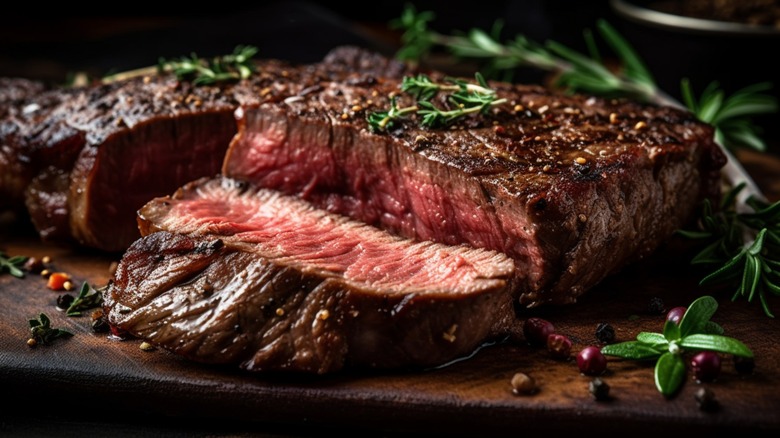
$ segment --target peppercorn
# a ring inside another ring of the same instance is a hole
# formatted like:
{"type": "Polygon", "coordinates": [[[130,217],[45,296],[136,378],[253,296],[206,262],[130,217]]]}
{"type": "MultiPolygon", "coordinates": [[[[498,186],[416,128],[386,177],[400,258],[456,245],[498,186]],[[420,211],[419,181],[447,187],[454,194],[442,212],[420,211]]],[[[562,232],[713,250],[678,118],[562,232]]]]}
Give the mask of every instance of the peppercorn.
{"type": "Polygon", "coordinates": [[[102,318],[94,319],[91,324],[91,325],[93,332],[98,333],[104,333],[109,331],[109,325],[105,318],[101,317],[102,318]]]}
{"type": "Polygon", "coordinates": [[[56,306],[58,309],[63,310],[67,310],[73,302],[75,299],[72,295],[68,294],[62,294],[57,297],[56,306]]]}
{"type": "Polygon", "coordinates": [[[33,257],[29,257],[24,265],[24,269],[31,273],[39,274],[44,268],[44,264],[40,259],[33,257]]]}
{"type": "Polygon", "coordinates": [[[660,297],[652,297],[649,302],[647,309],[648,313],[653,314],[661,314],[665,313],[665,305],[663,301],[660,297]]]}
{"type": "Polygon", "coordinates": [[[712,390],[708,388],[703,387],[698,389],[694,395],[694,397],[700,409],[704,411],[716,411],[719,407],[719,402],[715,399],[715,395],[712,390]]]}
{"type": "Polygon", "coordinates": [[[755,367],[755,362],[753,358],[738,356],[734,355],[733,360],[734,366],[736,371],[741,374],[751,374],[755,367]]]}
{"type": "Polygon", "coordinates": [[[606,323],[600,323],[597,327],[595,333],[596,338],[600,343],[607,344],[615,342],[615,330],[610,324],[606,323]]]}
{"type": "Polygon", "coordinates": [[[511,380],[512,392],[516,395],[528,394],[532,394],[536,392],[538,388],[537,388],[535,380],[530,376],[524,373],[515,373],[511,380]]]}
{"type": "Polygon", "coordinates": [[[589,391],[594,397],[598,401],[604,401],[609,400],[610,396],[609,397],[610,386],[600,378],[594,378],[589,384],[589,391]]]}
{"type": "Polygon", "coordinates": [[[551,334],[547,339],[547,349],[552,357],[556,359],[563,360],[570,358],[572,344],[571,340],[564,335],[558,334],[551,334]]]}
{"type": "Polygon", "coordinates": [[[532,317],[527,319],[524,323],[523,328],[523,333],[526,340],[530,345],[537,346],[545,346],[547,343],[548,336],[554,333],[554,325],[548,321],[541,318],[532,317]]]}

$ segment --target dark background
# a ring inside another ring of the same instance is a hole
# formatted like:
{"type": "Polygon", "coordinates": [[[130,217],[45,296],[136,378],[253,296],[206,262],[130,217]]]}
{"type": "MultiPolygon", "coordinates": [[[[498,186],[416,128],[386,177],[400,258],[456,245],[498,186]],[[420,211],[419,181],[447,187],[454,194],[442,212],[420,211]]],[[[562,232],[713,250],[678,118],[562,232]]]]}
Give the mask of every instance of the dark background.
{"type": "MultiPolygon", "coordinates": [[[[54,83],[64,83],[69,74],[83,71],[93,77],[157,64],[158,57],[176,57],[194,52],[201,56],[213,56],[230,52],[237,44],[251,44],[260,47],[259,57],[281,58],[297,62],[316,62],[337,44],[356,44],[371,48],[392,56],[398,48],[398,32],[388,29],[387,22],[402,13],[404,1],[300,1],[266,2],[254,7],[212,4],[206,9],[169,8],[150,2],[135,2],[120,15],[102,10],[71,5],[62,11],[47,9],[47,16],[40,17],[38,4],[20,5],[22,12],[6,13],[0,30],[0,76],[19,76],[41,79],[54,83]]],[[[514,0],[483,2],[451,0],[413,1],[418,10],[433,10],[437,17],[430,27],[445,34],[477,27],[489,29],[498,18],[504,21],[504,36],[508,38],[520,33],[536,41],[555,40],[580,51],[585,51],[582,30],[594,27],[597,20],[603,18],[613,24],[641,54],[662,89],[679,99],[679,80],[684,77],[690,78],[695,91],[699,92],[711,81],[717,81],[729,92],[758,81],[780,81],[780,68],[775,66],[780,37],[752,37],[663,30],[634,22],[616,13],[608,0],[580,1],[558,0],[514,0]]],[[[777,116],[758,118],[768,137],[776,139],[780,130],[777,116]]],[[[540,72],[525,71],[515,79],[521,81],[539,81],[540,72]]],[[[773,92],[780,97],[780,83],[773,92]]]]}

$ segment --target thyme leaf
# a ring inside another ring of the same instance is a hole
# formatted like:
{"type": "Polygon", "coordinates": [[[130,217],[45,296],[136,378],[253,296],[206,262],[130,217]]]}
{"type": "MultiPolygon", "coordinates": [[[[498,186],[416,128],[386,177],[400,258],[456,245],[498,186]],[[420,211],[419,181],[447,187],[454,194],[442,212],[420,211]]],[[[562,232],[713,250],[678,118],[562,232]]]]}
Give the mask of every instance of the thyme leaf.
{"type": "Polygon", "coordinates": [[[72,317],[81,316],[83,311],[98,307],[103,304],[103,296],[100,290],[94,289],[86,282],[84,282],[77,297],[66,310],[67,316],[72,317]]]}
{"type": "Polygon", "coordinates": [[[56,339],[61,338],[68,338],[73,336],[73,333],[63,329],[52,328],[50,319],[45,313],[40,313],[37,319],[29,319],[29,323],[31,334],[32,345],[40,344],[49,345],[56,339]]]}
{"type": "Polygon", "coordinates": [[[18,278],[24,278],[24,272],[23,267],[28,258],[24,256],[15,256],[9,257],[4,253],[0,250],[0,274],[7,272],[11,275],[18,278]]]}
{"type": "Polygon", "coordinates": [[[664,325],[663,334],[644,332],[638,334],[636,340],[621,343],[605,345],[600,351],[605,355],[637,360],[657,359],[654,374],[655,384],[660,393],[668,397],[674,395],[683,383],[686,371],[683,355],[688,351],[714,351],[742,357],[753,357],[753,353],[743,342],[722,335],[723,328],[710,320],[719,306],[712,296],[702,296],[689,305],[679,324],[667,320],[664,325]]]}
{"type": "Polygon", "coordinates": [[[417,104],[399,109],[397,105],[397,97],[391,98],[391,108],[386,111],[371,112],[366,116],[371,132],[380,132],[392,127],[394,121],[415,113],[420,114],[420,125],[425,127],[436,128],[447,126],[464,116],[477,113],[485,114],[493,106],[505,103],[506,99],[498,98],[495,90],[490,89],[484,78],[479,72],[475,74],[476,83],[470,83],[460,79],[446,78],[444,83],[438,83],[431,80],[427,75],[421,74],[414,77],[410,76],[405,77],[401,84],[401,91],[409,94],[417,100],[417,104]],[[447,97],[446,101],[450,106],[446,108],[437,107],[431,100],[443,91],[451,92],[447,97]]]}
{"type": "Polygon", "coordinates": [[[254,71],[254,65],[252,59],[258,51],[257,47],[245,45],[238,45],[231,54],[206,59],[200,58],[193,52],[189,57],[168,60],[164,58],[159,59],[158,68],[159,72],[171,72],[181,80],[191,80],[194,85],[211,85],[216,83],[237,81],[248,78],[254,71]]]}

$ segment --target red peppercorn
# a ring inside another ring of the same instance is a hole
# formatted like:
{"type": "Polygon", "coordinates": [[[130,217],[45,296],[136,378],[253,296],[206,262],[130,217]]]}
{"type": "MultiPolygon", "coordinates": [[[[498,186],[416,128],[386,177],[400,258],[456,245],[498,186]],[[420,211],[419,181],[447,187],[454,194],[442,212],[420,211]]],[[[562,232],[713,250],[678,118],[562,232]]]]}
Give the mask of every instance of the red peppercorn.
{"type": "Polygon", "coordinates": [[[577,356],[577,364],[580,371],[584,374],[592,376],[600,375],[606,370],[607,364],[607,360],[598,347],[592,346],[588,346],[580,351],[577,356]]]}
{"type": "Polygon", "coordinates": [[[715,380],[718,376],[721,370],[721,358],[717,353],[710,351],[703,351],[696,354],[691,361],[691,365],[696,379],[701,382],[710,382],[715,380]]]}
{"type": "Polygon", "coordinates": [[[667,313],[666,320],[671,321],[679,325],[680,321],[687,310],[687,307],[674,307],[667,313]]]}
{"type": "Polygon", "coordinates": [[[571,351],[572,344],[568,337],[563,335],[554,333],[547,337],[547,348],[553,358],[560,359],[568,359],[570,355],[571,351]]]}
{"type": "Polygon", "coordinates": [[[524,322],[523,329],[523,333],[527,342],[531,345],[536,346],[546,346],[548,336],[554,333],[554,328],[553,324],[546,320],[539,318],[533,317],[528,319],[524,322]]]}

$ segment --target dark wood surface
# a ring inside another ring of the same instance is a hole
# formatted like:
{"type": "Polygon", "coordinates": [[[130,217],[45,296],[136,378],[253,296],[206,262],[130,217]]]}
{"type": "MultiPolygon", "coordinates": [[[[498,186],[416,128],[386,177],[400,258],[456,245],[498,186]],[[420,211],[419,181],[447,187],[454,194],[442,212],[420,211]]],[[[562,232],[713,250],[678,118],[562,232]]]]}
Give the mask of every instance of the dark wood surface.
{"type": "MultiPolygon", "coordinates": [[[[730,335],[744,341],[756,354],[756,371],[750,375],[739,375],[727,359],[718,381],[702,385],[689,376],[679,394],[667,400],[654,388],[652,363],[611,360],[603,379],[611,386],[612,401],[596,402],[588,391],[589,378],[580,374],[574,360],[554,360],[543,350],[515,342],[486,346],[471,357],[438,369],[390,372],[348,372],[324,376],[252,374],[228,368],[206,366],[188,362],[164,351],[143,352],[139,348],[140,340],[117,341],[91,331],[88,317],[70,318],[55,309],[57,293],[46,288],[44,279],[31,275],[21,281],[6,274],[0,276],[0,385],[7,406],[0,415],[0,433],[11,435],[43,435],[56,431],[112,433],[121,437],[153,434],[158,436],[279,435],[309,436],[328,431],[365,431],[373,436],[417,433],[427,435],[517,435],[519,431],[576,431],[587,428],[609,431],[656,432],[670,429],[696,432],[742,430],[772,433],[780,431],[780,347],[775,339],[780,333],[780,320],[765,317],[757,303],[731,302],[729,289],[703,290],[696,285],[703,273],[688,267],[689,249],[674,239],[654,257],[630,267],[585,295],[577,305],[524,311],[519,317],[540,316],[552,321],[559,332],[570,336],[574,343],[573,354],[596,341],[594,328],[603,321],[615,327],[618,341],[632,340],[639,331],[661,331],[664,316],[646,311],[652,297],[661,298],[667,308],[689,303],[704,292],[715,296],[721,305],[714,318],[730,335]],[[28,319],[43,311],[50,315],[54,326],[70,329],[76,336],[47,346],[27,347],[28,319]],[[519,397],[511,393],[510,380],[515,372],[525,372],[538,380],[539,393],[519,397]],[[694,399],[695,390],[703,385],[713,390],[721,406],[717,412],[701,412],[694,399]]],[[[0,249],[7,253],[41,257],[49,254],[56,269],[71,273],[76,280],[99,286],[108,282],[110,265],[117,257],[43,244],[21,224],[5,224],[0,235],[0,249]]],[[[777,178],[780,162],[776,157],[747,154],[740,156],[772,200],[780,196],[777,178]]],[[[773,298],[769,304],[780,314],[780,302],[773,298]]]]}

